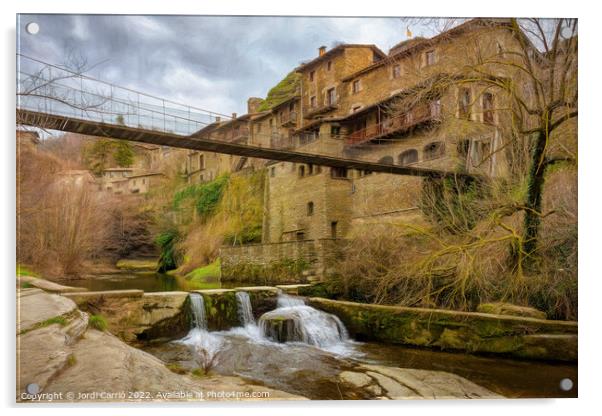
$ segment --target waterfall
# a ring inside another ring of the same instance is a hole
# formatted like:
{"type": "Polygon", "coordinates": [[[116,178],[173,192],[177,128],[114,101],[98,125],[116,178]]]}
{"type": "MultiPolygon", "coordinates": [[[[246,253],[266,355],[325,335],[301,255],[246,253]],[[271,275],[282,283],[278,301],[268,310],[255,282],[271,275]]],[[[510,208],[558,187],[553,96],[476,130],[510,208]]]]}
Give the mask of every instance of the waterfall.
{"type": "Polygon", "coordinates": [[[206,329],[208,328],[203,295],[196,293],[190,293],[189,295],[192,318],[192,328],[186,336],[177,342],[187,345],[195,354],[197,362],[200,368],[208,369],[215,364],[216,357],[223,343],[223,339],[212,334],[206,329]]]}
{"type": "Polygon", "coordinates": [[[292,307],[305,305],[305,303],[303,299],[299,297],[292,296],[284,294],[279,294],[277,300],[277,307],[279,308],[288,307],[292,307]]]}
{"type": "Polygon", "coordinates": [[[253,315],[252,308],[249,295],[247,292],[241,291],[240,292],[236,292],[236,296],[238,308],[238,315],[241,323],[244,327],[250,324],[255,324],[255,320],[253,315]]]}
{"type": "Polygon", "coordinates": [[[196,328],[206,330],[207,328],[207,321],[205,309],[204,300],[202,295],[197,293],[189,293],[190,306],[192,315],[192,320],[193,328],[196,328]]]}
{"type": "Polygon", "coordinates": [[[321,348],[337,346],[348,340],[348,334],[345,327],[338,317],[305,305],[302,299],[286,295],[280,295],[278,301],[278,308],[261,316],[259,323],[263,335],[272,340],[280,342],[301,342],[317,346],[321,348]]]}

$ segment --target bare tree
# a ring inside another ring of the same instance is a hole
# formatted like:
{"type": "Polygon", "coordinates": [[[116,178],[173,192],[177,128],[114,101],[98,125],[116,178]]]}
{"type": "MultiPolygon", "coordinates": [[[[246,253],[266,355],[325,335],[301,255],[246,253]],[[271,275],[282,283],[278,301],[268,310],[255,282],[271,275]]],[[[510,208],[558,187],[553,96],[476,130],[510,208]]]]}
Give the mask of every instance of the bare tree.
{"type": "MultiPolygon", "coordinates": [[[[481,92],[468,103],[471,107],[486,93],[494,91],[500,99],[495,109],[500,115],[499,127],[507,141],[501,149],[493,149],[483,160],[492,157],[495,152],[515,150],[514,157],[509,159],[509,168],[514,180],[526,179],[526,190],[523,202],[510,207],[504,207],[505,216],[520,211],[524,212],[524,218],[520,243],[517,247],[521,265],[533,265],[537,257],[541,220],[552,212],[542,213],[542,200],[546,169],[557,163],[577,163],[574,153],[563,144],[559,137],[573,134],[570,123],[578,117],[577,98],[577,50],[578,43],[576,19],[533,19],[483,19],[475,22],[484,28],[509,33],[513,40],[510,46],[503,47],[500,43],[493,49],[476,35],[468,44],[472,45],[456,61],[446,66],[445,71],[426,77],[392,105],[395,111],[406,111],[422,102],[442,96],[452,88],[467,85],[478,85],[481,92]]],[[[439,20],[427,19],[420,22],[424,25],[431,25],[435,31],[442,26],[448,30],[450,24],[439,20]]],[[[439,40],[445,42],[446,33],[442,33],[439,40]]],[[[448,31],[449,37],[454,31],[448,31]]],[[[457,116],[453,109],[453,117],[457,116]]]]}

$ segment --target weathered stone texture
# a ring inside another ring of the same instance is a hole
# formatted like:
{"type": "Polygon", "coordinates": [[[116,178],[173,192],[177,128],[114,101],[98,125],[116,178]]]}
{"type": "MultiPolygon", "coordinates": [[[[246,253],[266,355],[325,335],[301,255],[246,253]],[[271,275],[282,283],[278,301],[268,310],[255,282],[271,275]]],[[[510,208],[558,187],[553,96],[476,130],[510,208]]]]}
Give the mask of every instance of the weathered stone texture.
{"type": "Polygon", "coordinates": [[[357,339],[418,346],[460,350],[470,352],[503,354],[523,358],[566,361],[575,361],[577,357],[577,322],[556,321],[522,317],[471,312],[365,304],[316,298],[310,298],[307,303],[312,306],[338,316],[352,335],[357,339]]]}

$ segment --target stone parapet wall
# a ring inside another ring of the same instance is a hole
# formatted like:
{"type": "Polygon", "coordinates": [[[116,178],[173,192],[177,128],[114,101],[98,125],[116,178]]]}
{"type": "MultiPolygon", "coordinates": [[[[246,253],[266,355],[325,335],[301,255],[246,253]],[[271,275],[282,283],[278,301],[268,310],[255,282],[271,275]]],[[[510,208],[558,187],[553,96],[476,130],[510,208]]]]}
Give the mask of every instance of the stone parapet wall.
{"type": "Polygon", "coordinates": [[[311,280],[318,280],[327,275],[335,272],[336,260],[344,240],[338,239],[318,239],[316,240],[290,241],[285,242],[261,244],[251,244],[239,246],[223,246],[220,250],[222,273],[222,280],[248,282],[267,284],[286,283],[304,283],[311,280]]]}

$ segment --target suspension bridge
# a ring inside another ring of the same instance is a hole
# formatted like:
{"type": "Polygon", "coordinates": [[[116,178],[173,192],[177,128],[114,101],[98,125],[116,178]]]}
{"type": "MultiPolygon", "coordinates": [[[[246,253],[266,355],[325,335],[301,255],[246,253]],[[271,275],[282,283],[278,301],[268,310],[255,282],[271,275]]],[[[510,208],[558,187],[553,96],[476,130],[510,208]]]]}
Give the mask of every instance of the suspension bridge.
{"type": "Polygon", "coordinates": [[[180,148],[272,160],[360,170],[392,174],[427,177],[470,176],[462,173],[408,166],[400,166],[322,153],[314,149],[310,152],[271,143],[269,147],[231,141],[215,136],[198,134],[202,129],[221,120],[233,120],[230,116],[166,99],[100,80],[66,68],[17,53],[17,124],[51,130],[180,148]]]}

